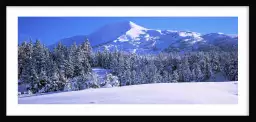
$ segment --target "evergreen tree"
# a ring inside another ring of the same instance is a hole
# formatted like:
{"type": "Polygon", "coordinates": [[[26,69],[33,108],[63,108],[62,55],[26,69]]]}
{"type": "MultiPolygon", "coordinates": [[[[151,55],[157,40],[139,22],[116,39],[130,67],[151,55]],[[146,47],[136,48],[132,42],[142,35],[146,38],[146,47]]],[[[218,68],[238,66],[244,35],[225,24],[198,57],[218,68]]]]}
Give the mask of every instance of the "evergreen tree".
{"type": "Polygon", "coordinates": [[[177,70],[175,70],[172,75],[172,82],[178,82],[179,80],[179,76],[177,70]]]}
{"type": "Polygon", "coordinates": [[[182,71],[183,80],[184,82],[188,82],[192,81],[192,73],[189,67],[188,58],[186,57],[184,57],[182,64],[183,62],[182,67],[183,73],[182,71]]]}
{"type": "Polygon", "coordinates": [[[29,52],[27,48],[28,48],[28,45],[26,41],[25,41],[23,42],[22,43],[18,48],[18,79],[22,78],[21,77],[22,72],[24,68],[25,63],[26,65],[26,60],[28,60],[27,52],[28,54],[29,52]]]}
{"type": "Polygon", "coordinates": [[[158,71],[155,76],[153,82],[154,83],[161,83],[163,78],[162,77],[160,74],[160,72],[158,71]]]}
{"type": "Polygon", "coordinates": [[[84,68],[84,73],[87,74],[90,72],[91,72],[91,67],[90,62],[92,62],[91,59],[91,49],[90,44],[88,40],[87,40],[83,42],[79,49],[79,55],[81,59],[81,62],[84,68]]]}
{"type": "Polygon", "coordinates": [[[93,62],[92,57],[92,48],[88,39],[86,39],[85,44],[85,49],[86,55],[90,64],[91,66],[92,64],[92,60],[93,62]]]}
{"type": "Polygon", "coordinates": [[[98,67],[98,61],[96,53],[92,53],[91,60],[92,60],[91,65],[93,67],[98,67]]]}
{"type": "Polygon", "coordinates": [[[214,75],[212,69],[212,68],[209,62],[206,64],[206,79],[208,79],[212,77],[214,77],[214,75]]]}
{"type": "Polygon", "coordinates": [[[50,82],[51,80],[50,84],[51,88],[50,86],[50,91],[58,91],[59,90],[59,86],[60,82],[59,79],[59,75],[57,71],[55,70],[54,69],[50,78],[50,82]]]}
{"type": "Polygon", "coordinates": [[[83,60],[81,54],[82,56],[81,52],[83,52],[79,50],[81,50],[81,48],[77,48],[76,52],[75,50],[74,64],[74,76],[79,76],[84,74],[83,60]]]}
{"type": "Polygon", "coordinates": [[[39,88],[39,77],[37,73],[36,72],[35,68],[32,68],[31,70],[30,81],[29,79],[30,83],[29,82],[30,85],[29,90],[33,93],[34,93],[38,92],[39,88]]]}
{"type": "Polygon", "coordinates": [[[67,60],[64,61],[65,71],[65,76],[68,78],[72,78],[74,75],[74,63],[72,61],[71,55],[69,55],[67,60]]]}
{"type": "Polygon", "coordinates": [[[203,80],[204,79],[204,75],[202,74],[200,66],[197,64],[196,66],[195,73],[196,77],[196,81],[199,82],[203,80]]]}
{"type": "Polygon", "coordinates": [[[138,71],[135,71],[136,76],[135,77],[134,83],[135,85],[138,84],[142,84],[143,76],[142,72],[138,71]]]}
{"type": "Polygon", "coordinates": [[[191,74],[192,78],[191,80],[192,82],[196,81],[195,69],[192,69],[191,73],[193,74],[191,74]]]}
{"type": "Polygon", "coordinates": [[[149,80],[149,83],[153,83],[157,81],[155,81],[157,78],[157,68],[154,63],[153,61],[150,61],[148,68],[149,67],[148,71],[149,70],[148,76],[149,80]]]}
{"type": "Polygon", "coordinates": [[[122,82],[123,86],[126,85],[131,85],[131,81],[132,81],[131,77],[131,73],[130,70],[125,70],[124,75],[125,78],[124,78],[122,82]]]}
{"type": "Polygon", "coordinates": [[[39,40],[36,40],[36,42],[34,46],[33,47],[33,51],[32,55],[33,61],[35,65],[35,67],[37,74],[41,74],[40,73],[41,70],[45,70],[46,66],[46,59],[44,46],[41,44],[39,40]]]}
{"type": "Polygon", "coordinates": [[[162,81],[163,83],[167,83],[171,82],[171,78],[169,78],[168,72],[165,70],[164,69],[162,77],[162,81]]]}
{"type": "Polygon", "coordinates": [[[217,56],[219,56],[217,52],[213,52],[212,51],[211,56],[212,57],[211,64],[213,72],[219,72],[220,70],[220,68],[219,63],[220,65],[219,61],[219,57],[217,56]]]}
{"type": "Polygon", "coordinates": [[[103,57],[103,67],[107,69],[111,68],[110,67],[110,53],[108,49],[106,48],[108,47],[104,47],[104,50],[102,55],[103,57]]]}
{"type": "Polygon", "coordinates": [[[22,47],[20,47],[18,51],[19,51],[18,54],[18,65],[19,73],[20,75],[19,74],[19,79],[24,82],[28,83],[31,81],[29,80],[31,73],[31,69],[33,65],[34,65],[32,60],[33,46],[32,41],[29,42],[31,43],[26,43],[25,41],[22,45],[22,47]]]}
{"type": "Polygon", "coordinates": [[[54,55],[54,60],[58,69],[59,72],[64,73],[65,71],[64,60],[65,62],[65,51],[64,51],[65,49],[64,45],[61,44],[63,43],[59,42],[56,48],[54,48],[53,57],[54,55]]]}
{"type": "Polygon", "coordinates": [[[118,72],[118,62],[117,58],[113,57],[112,62],[110,64],[110,69],[112,69],[114,74],[117,74],[118,72]]]}
{"type": "Polygon", "coordinates": [[[124,57],[122,53],[120,53],[118,57],[118,63],[117,68],[118,66],[117,70],[119,79],[121,76],[121,74],[124,74],[125,68],[125,63],[124,65],[125,60],[124,62],[124,57]]]}
{"type": "Polygon", "coordinates": [[[132,70],[131,75],[131,85],[134,85],[136,82],[136,71],[134,70],[132,70]]]}
{"type": "Polygon", "coordinates": [[[39,75],[39,81],[38,88],[40,93],[42,93],[46,92],[45,85],[46,87],[46,85],[49,81],[48,77],[45,70],[41,69],[41,71],[39,75]]]}

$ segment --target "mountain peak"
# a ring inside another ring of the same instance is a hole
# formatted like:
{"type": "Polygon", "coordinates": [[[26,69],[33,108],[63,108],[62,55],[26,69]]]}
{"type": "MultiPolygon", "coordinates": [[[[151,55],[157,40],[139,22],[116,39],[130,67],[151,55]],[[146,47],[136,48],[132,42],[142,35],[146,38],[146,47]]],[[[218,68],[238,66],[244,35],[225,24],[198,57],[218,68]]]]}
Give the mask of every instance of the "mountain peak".
{"type": "Polygon", "coordinates": [[[129,22],[130,24],[134,23],[135,24],[134,22],[130,21],[129,22]]]}
{"type": "Polygon", "coordinates": [[[135,28],[141,30],[146,30],[148,29],[143,27],[139,25],[138,25],[135,23],[131,21],[129,21],[129,24],[131,28],[135,28]]]}

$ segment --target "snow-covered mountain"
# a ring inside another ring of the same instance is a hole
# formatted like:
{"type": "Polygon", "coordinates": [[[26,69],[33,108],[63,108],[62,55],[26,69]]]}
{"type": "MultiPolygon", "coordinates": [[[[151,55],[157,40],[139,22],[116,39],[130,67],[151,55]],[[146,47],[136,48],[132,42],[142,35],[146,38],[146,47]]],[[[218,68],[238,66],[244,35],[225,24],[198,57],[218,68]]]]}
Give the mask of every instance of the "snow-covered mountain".
{"type": "MultiPolygon", "coordinates": [[[[136,24],[130,21],[125,21],[123,22],[115,23],[107,25],[86,36],[87,35],[76,36],[60,40],[64,45],[69,46],[76,42],[76,44],[80,44],[87,38],[88,38],[92,46],[95,51],[102,50],[106,48],[111,51],[115,49],[125,51],[140,53],[151,53],[163,51],[183,51],[207,49],[211,49],[212,47],[221,49],[225,49],[230,50],[228,49],[232,48],[236,49],[238,44],[238,38],[237,36],[220,33],[216,33],[202,34],[196,32],[186,31],[163,30],[149,29],[136,24]]],[[[57,45],[58,41],[55,45],[50,45],[51,48],[57,45]]]]}

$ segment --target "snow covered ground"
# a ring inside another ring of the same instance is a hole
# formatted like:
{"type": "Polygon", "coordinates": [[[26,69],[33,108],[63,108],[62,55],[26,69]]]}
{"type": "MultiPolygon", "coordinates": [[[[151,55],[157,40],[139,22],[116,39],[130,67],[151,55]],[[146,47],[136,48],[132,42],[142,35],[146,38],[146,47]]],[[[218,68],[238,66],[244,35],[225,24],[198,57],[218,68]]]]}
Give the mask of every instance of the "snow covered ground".
{"type": "Polygon", "coordinates": [[[78,91],[65,92],[50,94],[35,96],[18,98],[18,103],[21,104],[238,104],[238,91],[237,82],[193,82],[191,83],[166,83],[148,84],[128,86],[121,87],[105,88],[93,89],[89,89],[78,91]]]}
{"type": "Polygon", "coordinates": [[[99,68],[95,67],[97,68],[92,68],[92,71],[97,74],[100,80],[102,81],[106,75],[106,74],[110,73],[110,70],[101,68],[99,68]]]}

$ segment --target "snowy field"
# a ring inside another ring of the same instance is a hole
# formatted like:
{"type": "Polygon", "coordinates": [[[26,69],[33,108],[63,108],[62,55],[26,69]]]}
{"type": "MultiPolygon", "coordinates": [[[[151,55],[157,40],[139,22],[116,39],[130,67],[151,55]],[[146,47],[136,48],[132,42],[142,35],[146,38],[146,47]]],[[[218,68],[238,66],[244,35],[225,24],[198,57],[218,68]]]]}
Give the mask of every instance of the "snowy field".
{"type": "Polygon", "coordinates": [[[65,92],[50,94],[35,96],[18,98],[18,103],[21,104],[237,104],[238,100],[238,91],[237,82],[193,82],[191,83],[166,83],[148,84],[128,86],[121,87],[105,88],[93,89],[89,89],[78,91],[65,92]]]}

